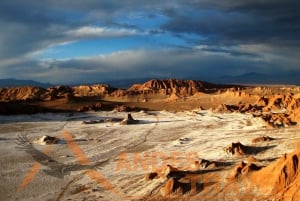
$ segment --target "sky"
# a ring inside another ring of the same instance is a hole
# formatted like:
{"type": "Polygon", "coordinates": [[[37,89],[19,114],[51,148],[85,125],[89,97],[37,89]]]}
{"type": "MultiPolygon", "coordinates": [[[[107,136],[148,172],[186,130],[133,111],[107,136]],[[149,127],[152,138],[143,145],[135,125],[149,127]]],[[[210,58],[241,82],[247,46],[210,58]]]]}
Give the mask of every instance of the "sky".
{"type": "Polygon", "coordinates": [[[237,76],[253,72],[276,77],[285,77],[282,82],[300,78],[300,40],[300,0],[225,0],[221,1],[203,0],[172,0],[168,1],[156,0],[45,0],[0,0],[0,79],[8,78],[27,79],[43,82],[64,84],[102,82],[121,79],[152,78],[167,78],[215,80],[223,76],[237,76]]]}

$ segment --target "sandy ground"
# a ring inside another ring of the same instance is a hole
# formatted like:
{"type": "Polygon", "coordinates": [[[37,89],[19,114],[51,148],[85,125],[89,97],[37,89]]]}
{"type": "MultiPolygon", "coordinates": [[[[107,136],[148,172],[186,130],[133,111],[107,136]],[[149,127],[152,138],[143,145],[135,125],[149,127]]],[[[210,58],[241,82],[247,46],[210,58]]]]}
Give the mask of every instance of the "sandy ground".
{"type": "MultiPolygon", "coordinates": [[[[255,118],[250,114],[216,114],[210,111],[205,111],[191,111],[174,113],[165,111],[148,113],[142,112],[132,113],[132,117],[141,121],[136,125],[123,125],[113,122],[94,124],[82,124],[83,120],[96,120],[119,117],[123,118],[127,116],[127,113],[105,112],[96,112],[76,114],[71,116],[67,114],[46,114],[7,116],[0,116],[0,194],[1,200],[127,200],[134,199],[145,200],[150,199],[152,194],[156,193],[162,184],[161,180],[145,181],[144,176],[152,170],[168,164],[176,166],[184,166],[200,158],[223,162],[229,165],[218,171],[221,177],[226,176],[231,168],[238,162],[245,160],[248,156],[231,156],[225,153],[224,147],[233,142],[239,141],[245,145],[250,145],[253,138],[264,135],[276,138],[276,140],[255,145],[265,148],[255,154],[256,159],[260,159],[261,165],[266,165],[277,158],[295,149],[296,143],[300,140],[299,127],[295,127],[276,129],[266,129],[263,121],[259,118],[255,118]],[[34,145],[34,148],[42,152],[47,147],[51,147],[48,154],[53,160],[66,165],[92,165],[79,169],[74,168],[63,178],[58,178],[48,172],[52,160],[46,161],[36,170],[36,174],[31,174],[31,180],[21,188],[21,184],[31,171],[36,162],[29,152],[17,149],[17,139],[19,134],[26,134],[30,140],[43,135],[49,135],[58,137],[62,139],[65,130],[73,136],[72,145],[65,143],[50,145],[34,145]]],[[[204,188],[199,194],[206,192],[204,188]]]]}

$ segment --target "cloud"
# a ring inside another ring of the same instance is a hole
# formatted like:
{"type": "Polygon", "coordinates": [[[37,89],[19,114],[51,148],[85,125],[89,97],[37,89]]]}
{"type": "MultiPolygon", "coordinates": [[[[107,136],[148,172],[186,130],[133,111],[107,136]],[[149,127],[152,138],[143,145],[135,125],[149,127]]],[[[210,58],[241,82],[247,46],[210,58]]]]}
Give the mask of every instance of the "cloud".
{"type": "Polygon", "coordinates": [[[17,57],[23,57],[34,52],[43,50],[49,47],[76,40],[83,39],[106,37],[121,37],[136,34],[136,30],[127,28],[120,25],[117,28],[111,20],[115,13],[119,13],[119,4],[115,5],[104,1],[90,1],[85,3],[81,1],[72,1],[72,3],[65,1],[48,1],[40,2],[32,0],[26,1],[4,0],[0,2],[0,59],[11,59],[17,57]],[[104,25],[105,22],[97,16],[91,17],[92,13],[98,11],[102,13],[110,23],[104,25]],[[90,13],[86,11],[90,9],[90,13]]]}
{"type": "Polygon", "coordinates": [[[54,60],[55,59],[39,60],[34,60],[22,64],[22,69],[16,66],[12,68],[7,68],[5,73],[14,74],[25,79],[33,79],[44,82],[65,83],[78,83],[101,82],[105,82],[110,80],[128,78],[138,78],[142,77],[151,78],[166,78],[170,77],[185,78],[190,78],[208,80],[212,79],[216,80],[220,76],[225,74],[232,75],[237,75],[249,72],[270,72],[263,67],[271,65],[274,72],[279,72],[280,68],[279,64],[286,61],[278,60],[273,62],[263,58],[253,60],[252,55],[241,55],[239,59],[234,55],[226,53],[221,55],[219,52],[209,51],[198,49],[189,50],[181,49],[163,49],[159,50],[134,50],[117,52],[107,55],[101,55],[90,57],[54,60]]]}
{"type": "Polygon", "coordinates": [[[204,42],[208,44],[242,44],[256,44],[260,43],[275,44],[281,44],[290,45],[293,43],[299,45],[298,37],[300,30],[299,24],[300,16],[299,12],[300,6],[300,2],[294,1],[285,2],[276,0],[274,1],[247,1],[226,1],[218,2],[218,4],[199,1],[188,1],[187,5],[194,6],[186,8],[189,12],[182,10],[177,10],[170,14],[169,15],[171,19],[168,23],[164,24],[162,28],[173,32],[182,33],[193,33],[198,34],[207,38],[204,42]]]}
{"type": "Polygon", "coordinates": [[[213,54],[219,54],[235,56],[239,56],[251,57],[254,59],[261,59],[261,55],[258,54],[258,53],[251,51],[252,52],[248,51],[246,47],[248,46],[241,46],[243,47],[237,46],[223,46],[225,47],[219,46],[200,45],[195,47],[197,49],[199,49],[205,52],[213,54]],[[247,50],[244,50],[242,49],[246,49],[247,50]]]}
{"type": "Polygon", "coordinates": [[[0,5],[0,73],[2,77],[11,77],[36,79],[40,81],[71,82],[105,80],[126,77],[166,77],[170,76],[207,78],[217,74],[240,74],[246,72],[286,72],[299,69],[300,45],[299,39],[300,31],[300,2],[295,0],[288,1],[274,0],[243,0],[239,1],[231,0],[219,1],[203,0],[199,1],[191,0],[182,1],[178,0],[171,1],[109,0],[100,1],[96,0],[85,1],[51,0],[40,1],[34,0],[23,1],[15,0],[1,0],[0,5]],[[129,46],[135,48],[109,53],[105,55],[59,59],[42,59],[37,56],[47,49],[77,41],[95,39],[114,39],[123,37],[141,42],[141,46],[129,46]],[[151,42],[152,47],[147,49],[143,45],[143,41],[151,42]],[[148,16],[146,21],[143,16],[148,16]]]}
{"type": "Polygon", "coordinates": [[[82,26],[84,27],[75,28],[77,29],[67,31],[66,34],[68,36],[71,38],[84,38],[103,37],[120,37],[125,36],[136,35],[137,33],[137,31],[133,29],[127,29],[123,28],[119,29],[113,28],[109,28],[103,27],[105,28],[93,26],[82,26]]]}

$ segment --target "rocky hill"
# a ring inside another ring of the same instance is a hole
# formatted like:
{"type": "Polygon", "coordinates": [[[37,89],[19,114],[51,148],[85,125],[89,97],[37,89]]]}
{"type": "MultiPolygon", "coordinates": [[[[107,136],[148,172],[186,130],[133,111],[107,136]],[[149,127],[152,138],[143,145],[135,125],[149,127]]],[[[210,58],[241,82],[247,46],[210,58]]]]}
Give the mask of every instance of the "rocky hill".
{"type": "Polygon", "coordinates": [[[103,84],[99,85],[86,86],[88,85],[69,87],[71,86],[63,86],[51,87],[46,89],[42,88],[29,86],[17,87],[4,88],[0,89],[0,101],[8,102],[13,101],[38,101],[40,100],[45,101],[49,101],[62,98],[69,97],[102,97],[110,93],[115,90],[108,85],[103,84]]]}
{"type": "Polygon", "coordinates": [[[299,200],[300,192],[300,188],[299,184],[300,180],[300,149],[298,148],[293,152],[285,155],[274,162],[268,166],[250,175],[250,180],[255,186],[260,194],[265,195],[270,195],[267,199],[274,198],[271,200],[299,200]]]}
{"type": "Polygon", "coordinates": [[[157,93],[165,95],[174,94],[180,95],[189,96],[193,95],[198,92],[209,92],[216,91],[219,89],[232,87],[233,86],[225,85],[221,85],[213,84],[208,82],[192,80],[180,80],[176,79],[162,80],[158,80],[155,79],[148,81],[143,84],[135,84],[127,90],[130,92],[134,92],[137,93],[137,92],[145,94],[150,94],[157,93]]]}
{"type": "Polygon", "coordinates": [[[97,109],[98,110],[106,108],[109,109],[122,105],[128,108],[137,108],[160,110],[168,109],[177,110],[182,110],[200,108],[208,109],[211,108],[216,112],[231,112],[250,113],[263,119],[266,123],[266,127],[285,127],[295,125],[300,123],[300,87],[268,87],[264,86],[260,87],[249,87],[233,85],[221,85],[195,80],[187,80],[169,79],[167,80],[151,80],[141,84],[135,84],[127,89],[118,89],[106,84],[71,86],[57,86],[44,89],[44,88],[28,86],[5,88],[0,88],[0,101],[3,106],[6,105],[10,108],[0,113],[4,114],[30,113],[45,111],[50,111],[59,109],[64,112],[67,108],[72,111],[84,111],[97,109]],[[108,102],[110,107],[106,107],[108,102]],[[26,107],[30,108],[28,111],[26,107]]]}
{"type": "Polygon", "coordinates": [[[0,89],[0,101],[4,101],[6,102],[20,100],[38,100],[48,91],[42,88],[36,87],[27,86],[29,87],[23,86],[25,87],[20,87],[4,88],[0,89]]]}
{"type": "Polygon", "coordinates": [[[256,102],[252,104],[246,103],[240,103],[236,105],[220,104],[215,110],[215,112],[222,112],[220,113],[229,112],[251,113],[257,117],[261,117],[266,123],[268,127],[286,127],[298,124],[300,123],[300,112],[299,114],[300,106],[300,94],[286,93],[284,94],[277,94],[265,96],[258,97],[256,102]]]}
{"type": "Polygon", "coordinates": [[[45,89],[38,87],[27,86],[21,87],[16,87],[4,88],[0,89],[0,101],[28,100],[32,101],[39,100],[48,101],[68,96],[79,97],[93,97],[102,98],[108,96],[115,96],[117,97],[129,95],[150,94],[161,94],[165,95],[174,94],[186,96],[190,96],[198,92],[210,92],[215,91],[219,89],[225,88],[230,86],[222,85],[218,85],[206,82],[191,80],[182,80],[170,79],[168,80],[151,80],[142,84],[136,84],[132,85],[129,89],[120,89],[114,88],[109,85],[105,84],[90,85],[83,85],[71,87],[72,86],[62,86],[52,87],[45,89]]]}

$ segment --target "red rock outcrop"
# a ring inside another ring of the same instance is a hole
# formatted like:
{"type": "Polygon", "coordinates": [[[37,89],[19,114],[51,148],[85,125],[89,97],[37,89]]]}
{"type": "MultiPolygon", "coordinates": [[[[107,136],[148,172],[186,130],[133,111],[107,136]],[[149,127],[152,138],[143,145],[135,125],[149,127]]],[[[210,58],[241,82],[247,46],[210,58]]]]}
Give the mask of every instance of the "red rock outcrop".
{"type": "Polygon", "coordinates": [[[73,89],[71,87],[67,86],[57,86],[55,87],[51,87],[47,89],[46,89],[45,93],[41,95],[41,99],[45,101],[49,101],[57,99],[70,97],[73,96],[73,89]]]}
{"type": "Polygon", "coordinates": [[[230,174],[227,178],[228,179],[236,179],[240,177],[247,176],[250,172],[260,170],[261,168],[262,167],[255,165],[257,164],[251,163],[239,162],[241,163],[239,163],[235,166],[230,174]]]}
{"type": "Polygon", "coordinates": [[[252,143],[256,143],[261,142],[271,141],[275,139],[274,138],[267,136],[259,136],[261,137],[257,137],[253,139],[252,138],[252,143]]]}
{"type": "Polygon", "coordinates": [[[117,105],[113,110],[113,111],[118,112],[128,112],[130,109],[124,105],[117,105]]]}
{"type": "Polygon", "coordinates": [[[175,94],[178,96],[190,96],[196,93],[201,92],[215,92],[220,89],[225,89],[232,86],[221,85],[211,84],[211,83],[193,80],[184,80],[170,79],[168,80],[151,80],[142,84],[136,84],[127,90],[121,89],[117,89],[113,88],[106,84],[89,85],[75,86],[63,86],[51,87],[47,89],[44,89],[36,87],[20,87],[6,88],[0,89],[0,101],[27,100],[36,100],[51,101],[57,99],[63,98],[67,96],[78,97],[95,97],[100,98],[108,96],[113,97],[120,97],[130,95],[150,94],[167,95],[175,94]]]}
{"type": "Polygon", "coordinates": [[[266,123],[267,127],[287,127],[295,125],[300,122],[300,95],[298,94],[294,95],[293,93],[289,93],[281,95],[279,94],[268,96],[263,96],[258,99],[255,104],[242,103],[235,105],[220,104],[217,108],[213,111],[223,113],[233,112],[246,113],[252,113],[257,117],[261,117],[266,123]]]}
{"type": "Polygon", "coordinates": [[[249,149],[248,147],[244,145],[239,142],[235,143],[232,143],[226,147],[224,149],[225,152],[232,155],[236,155],[239,156],[244,155],[249,153],[249,149]]]}
{"type": "Polygon", "coordinates": [[[84,85],[72,87],[74,96],[77,97],[99,97],[103,96],[108,95],[111,90],[111,88],[109,85],[105,84],[100,84],[96,85],[90,85],[92,86],[84,85]]]}
{"type": "Polygon", "coordinates": [[[263,106],[263,111],[267,111],[266,112],[270,111],[287,110],[288,112],[292,112],[295,109],[300,107],[300,99],[298,94],[296,95],[295,95],[292,93],[287,93],[282,95],[280,94],[279,94],[267,97],[262,97],[257,101],[256,105],[260,105],[263,106]]]}
{"type": "Polygon", "coordinates": [[[98,111],[102,109],[102,105],[101,103],[97,103],[95,104],[83,106],[77,109],[78,112],[94,111],[98,111]]]}
{"type": "Polygon", "coordinates": [[[286,154],[279,159],[268,166],[262,169],[251,174],[250,180],[255,187],[259,189],[260,194],[268,196],[268,199],[275,198],[279,200],[299,200],[300,196],[300,148],[289,154],[286,154]]]}
{"type": "Polygon", "coordinates": [[[259,111],[261,111],[262,107],[259,106],[246,103],[241,103],[237,105],[232,105],[222,104],[217,107],[214,111],[214,112],[225,113],[237,112],[242,113],[251,113],[259,111]]]}
{"type": "Polygon", "coordinates": [[[51,87],[47,89],[36,87],[20,87],[4,88],[0,89],[0,101],[5,101],[26,100],[34,100],[32,101],[38,100],[49,101],[61,98],[64,98],[68,96],[77,97],[101,97],[109,94],[113,89],[108,85],[104,85],[81,86],[69,87],[71,86],[63,86],[51,87]]]}
{"type": "Polygon", "coordinates": [[[295,122],[299,123],[300,121],[300,107],[298,108],[297,108],[290,112],[289,115],[290,119],[294,121],[295,122]]]}
{"type": "Polygon", "coordinates": [[[291,116],[287,113],[270,113],[268,114],[262,114],[262,118],[266,123],[268,128],[269,127],[278,127],[276,128],[283,127],[287,127],[292,126],[297,124],[297,122],[296,122],[289,117],[291,116]]]}
{"type": "Polygon", "coordinates": [[[147,82],[143,84],[136,84],[127,90],[133,92],[133,91],[145,94],[150,94],[157,93],[165,95],[176,94],[180,95],[189,96],[194,94],[198,92],[215,90],[218,88],[226,87],[222,85],[218,85],[206,82],[193,80],[179,80],[175,79],[163,80],[155,80],[155,79],[147,82]]]}
{"type": "Polygon", "coordinates": [[[23,86],[25,87],[18,87],[4,88],[0,89],[0,101],[4,101],[6,102],[10,101],[23,100],[40,100],[42,94],[46,93],[46,90],[38,87],[29,87],[23,86]]]}
{"type": "Polygon", "coordinates": [[[127,95],[128,95],[128,94],[127,90],[123,89],[118,89],[116,90],[115,90],[111,93],[108,95],[111,97],[123,97],[127,95]]]}
{"type": "Polygon", "coordinates": [[[172,194],[180,195],[184,194],[183,193],[184,184],[178,181],[173,178],[169,178],[171,179],[168,179],[166,183],[164,185],[160,190],[161,195],[164,196],[168,196],[172,194]]]}

